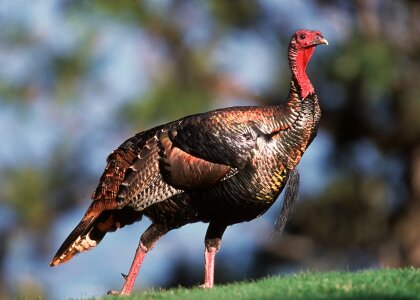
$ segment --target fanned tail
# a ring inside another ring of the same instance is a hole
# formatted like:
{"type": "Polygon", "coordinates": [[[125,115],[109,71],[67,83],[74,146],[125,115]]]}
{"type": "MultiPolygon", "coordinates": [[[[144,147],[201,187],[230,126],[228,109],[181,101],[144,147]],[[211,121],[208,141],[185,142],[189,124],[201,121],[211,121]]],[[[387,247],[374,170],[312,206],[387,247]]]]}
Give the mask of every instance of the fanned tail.
{"type": "Polygon", "coordinates": [[[297,169],[291,171],[288,181],[286,189],[284,199],[281,210],[276,219],[274,229],[273,236],[277,238],[284,229],[289,217],[292,213],[297,199],[298,199],[299,183],[299,173],[297,169]]]}

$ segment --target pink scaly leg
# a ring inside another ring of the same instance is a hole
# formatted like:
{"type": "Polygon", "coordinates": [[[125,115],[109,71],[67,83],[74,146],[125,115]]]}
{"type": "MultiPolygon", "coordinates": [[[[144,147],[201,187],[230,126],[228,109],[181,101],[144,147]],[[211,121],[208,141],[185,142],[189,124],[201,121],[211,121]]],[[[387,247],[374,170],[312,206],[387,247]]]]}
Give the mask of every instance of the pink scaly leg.
{"type": "Polygon", "coordinates": [[[204,288],[212,288],[214,284],[214,274],[215,260],[215,256],[218,250],[216,247],[210,247],[210,249],[209,250],[206,246],[205,253],[205,277],[204,288]]]}
{"type": "Polygon", "coordinates": [[[118,293],[121,295],[130,295],[141,266],[148,250],[142,243],[141,240],[137,248],[136,253],[131,266],[128,274],[125,279],[125,282],[120,292],[118,293]]]}
{"type": "Polygon", "coordinates": [[[136,251],[136,253],[129,271],[128,275],[123,275],[125,282],[121,290],[122,291],[109,291],[108,294],[111,295],[130,295],[141,266],[146,255],[154,246],[159,239],[161,237],[169,231],[165,226],[156,224],[151,224],[147,230],[143,233],[136,251]]]}
{"type": "Polygon", "coordinates": [[[216,253],[219,251],[221,244],[221,239],[224,232],[226,228],[226,226],[214,223],[210,223],[206,233],[205,244],[205,255],[204,253],[205,261],[205,275],[203,288],[212,288],[214,284],[214,279],[215,257],[216,253]]]}

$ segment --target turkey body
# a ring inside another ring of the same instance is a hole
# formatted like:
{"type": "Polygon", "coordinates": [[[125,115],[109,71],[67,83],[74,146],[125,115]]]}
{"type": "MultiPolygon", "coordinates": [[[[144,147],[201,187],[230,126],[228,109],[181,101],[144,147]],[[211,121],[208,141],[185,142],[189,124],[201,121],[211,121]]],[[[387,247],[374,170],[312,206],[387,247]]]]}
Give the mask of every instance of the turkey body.
{"type": "Polygon", "coordinates": [[[50,264],[54,266],[69,260],[78,253],[95,247],[107,233],[140,220],[144,215],[152,220],[152,224],[141,237],[132,266],[120,294],[129,294],[146,253],[152,249],[159,238],[171,230],[193,222],[209,222],[205,240],[205,287],[213,287],[214,257],[220,246],[222,236],[227,226],[254,219],[266,212],[275,201],[285,186],[289,176],[316,135],[321,115],[317,97],[305,71],[315,46],[327,43],[320,32],[303,30],[295,33],[289,46],[289,60],[292,76],[288,98],[283,104],[274,106],[230,107],[190,116],[141,132],[125,141],[108,157],[106,168],[92,197],[93,201],[81,221],[60,247],[50,264]]]}
{"type": "MultiPolygon", "coordinates": [[[[219,165],[231,167],[222,170],[223,176],[216,184],[211,183],[197,188],[186,185],[179,185],[169,176],[161,175],[158,181],[163,194],[168,192],[174,195],[145,208],[141,206],[133,199],[129,205],[141,211],[154,222],[176,228],[189,223],[201,221],[229,225],[251,220],[263,214],[275,201],[285,186],[290,171],[294,169],[307,147],[315,136],[319,122],[320,112],[316,94],[303,103],[296,101],[295,105],[289,105],[265,107],[238,107],[213,111],[208,113],[188,117],[152,130],[154,143],[158,146],[160,133],[175,132],[175,137],[186,135],[191,144],[181,140],[176,145],[199,158],[219,165]],[[207,144],[209,140],[215,140],[211,151],[207,153],[201,143],[207,144]]],[[[157,164],[153,167],[161,173],[165,173],[164,167],[157,164]]],[[[189,177],[195,179],[201,174],[185,174],[189,177]]]]}

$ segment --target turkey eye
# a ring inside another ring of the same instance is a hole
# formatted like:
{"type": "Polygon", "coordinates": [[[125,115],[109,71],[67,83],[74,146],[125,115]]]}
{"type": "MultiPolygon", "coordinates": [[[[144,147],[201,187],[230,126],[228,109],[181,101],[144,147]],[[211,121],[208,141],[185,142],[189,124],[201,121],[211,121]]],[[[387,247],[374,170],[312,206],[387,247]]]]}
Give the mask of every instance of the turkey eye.
{"type": "Polygon", "coordinates": [[[300,34],[299,38],[302,40],[305,39],[306,35],[304,34],[300,34]]]}

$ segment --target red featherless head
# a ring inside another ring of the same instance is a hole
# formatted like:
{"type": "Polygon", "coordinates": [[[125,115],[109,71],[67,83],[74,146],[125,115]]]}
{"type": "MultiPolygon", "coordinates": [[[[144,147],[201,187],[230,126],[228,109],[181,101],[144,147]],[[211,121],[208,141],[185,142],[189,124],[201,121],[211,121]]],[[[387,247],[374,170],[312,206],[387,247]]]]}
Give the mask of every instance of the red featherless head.
{"type": "Polygon", "coordinates": [[[306,68],[309,61],[313,53],[316,46],[322,44],[328,45],[327,39],[325,39],[320,31],[304,30],[298,30],[292,37],[289,46],[289,61],[290,67],[292,71],[293,78],[296,79],[297,83],[300,88],[300,93],[303,100],[307,95],[314,92],[314,89],[306,73],[306,68]]]}
{"type": "Polygon", "coordinates": [[[297,50],[308,48],[310,48],[321,44],[325,44],[328,45],[328,43],[326,39],[325,39],[320,31],[316,31],[306,30],[302,29],[304,30],[299,30],[292,36],[291,40],[291,44],[294,44],[297,50]]]}

